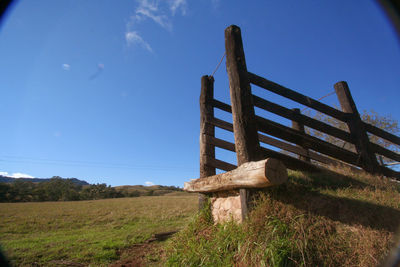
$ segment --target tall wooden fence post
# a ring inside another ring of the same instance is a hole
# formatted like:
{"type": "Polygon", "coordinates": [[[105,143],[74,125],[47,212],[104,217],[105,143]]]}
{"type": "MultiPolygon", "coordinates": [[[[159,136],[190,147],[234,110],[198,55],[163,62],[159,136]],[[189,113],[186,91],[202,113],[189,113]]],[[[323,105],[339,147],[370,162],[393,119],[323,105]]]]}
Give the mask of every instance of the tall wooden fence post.
{"type": "Polygon", "coordinates": [[[361,119],[355,103],[353,99],[348,86],[346,82],[342,81],[335,84],[334,87],[340,103],[343,112],[348,113],[348,117],[347,124],[350,131],[350,134],[354,142],[359,158],[358,160],[364,170],[371,173],[379,173],[379,165],[377,161],[375,153],[371,150],[369,144],[370,142],[363,123],[361,119]]]}
{"type": "MultiPolygon", "coordinates": [[[[295,130],[299,131],[304,134],[305,134],[305,130],[304,125],[298,122],[294,121],[292,121],[292,128],[295,130]]],[[[306,156],[299,155],[299,159],[307,162],[311,162],[310,157],[306,157],[306,156]]],[[[294,108],[292,109],[295,113],[300,114],[301,114],[301,112],[299,108],[294,108]]],[[[307,156],[309,153],[309,151],[307,147],[301,146],[302,148],[306,150],[307,156]]]]}
{"type": "MultiPolygon", "coordinates": [[[[248,77],[247,69],[240,28],[234,25],[230,25],[225,31],[226,66],[229,80],[233,122],[235,145],[238,166],[244,163],[261,159],[261,154],[254,109],[250,84],[248,77]]],[[[245,189],[240,189],[240,193],[242,213],[242,219],[245,219],[248,213],[248,209],[249,191],[245,189]]]]}
{"type": "MultiPolygon", "coordinates": [[[[215,128],[210,122],[214,116],[214,110],[212,104],[213,96],[214,92],[214,80],[212,76],[205,75],[201,79],[200,111],[200,178],[211,176],[216,174],[216,168],[208,165],[207,164],[207,157],[215,158],[215,148],[208,139],[215,136],[215,128]]],[[[206,203],[207,196],[200,193],[199,200],[199,209],[202,209],[206,203]]]]}

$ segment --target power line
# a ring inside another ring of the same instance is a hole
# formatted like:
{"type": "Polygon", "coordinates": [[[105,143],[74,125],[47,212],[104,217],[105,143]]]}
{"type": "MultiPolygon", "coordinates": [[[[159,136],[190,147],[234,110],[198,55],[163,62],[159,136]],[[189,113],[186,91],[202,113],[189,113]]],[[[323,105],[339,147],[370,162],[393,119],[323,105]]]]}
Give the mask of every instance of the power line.
{"type": "Polygon", "coordinates": [[[58,160],[42,159],[25,157],[13,156],[0,156],[0,162],[11,163],[39,164],[41,165],[72,166],[91,167],[102,168],[108,168],[131,169],[144,169],[149,170],[172,171],[181,170],[190,171],[194,171],[198,169],[194,168],[179,166],[163,166],[135,165],[119,163],[113,163],[97,162],[85,161],[63,160],[58,160]]]}

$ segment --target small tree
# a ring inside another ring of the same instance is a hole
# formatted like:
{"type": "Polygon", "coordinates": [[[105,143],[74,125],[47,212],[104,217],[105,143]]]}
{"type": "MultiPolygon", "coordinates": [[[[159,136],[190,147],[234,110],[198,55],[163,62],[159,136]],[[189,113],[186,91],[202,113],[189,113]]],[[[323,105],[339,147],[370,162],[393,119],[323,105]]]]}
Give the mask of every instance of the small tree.
{"type": "MultiPolygon", "coordinates": [[[[398,121],[390,116],[382,116],[373,110],[369,111],[364,110],[361,115],[361,119],[365,122],[370,124],[395,135],[399,135],[400,131],[398,121]]],[[[313,129],[306,128],[306,132],[311,135],[343,148],[354,152],[355,148],[353,144],[313,129]]],[[[317,112],[317,114],[313,117],[330,125],[343,130],[349,132],[347,125],[343,122],[322,113],[317,112]]],[[[395,152],[400,152],[400,146],[397,145],[377,136],[368,133],[369,141],[376,144],[395,152]]],[[[385,157],[382,157],[383,164],[388,164],[394,161],[385,157]]]]}

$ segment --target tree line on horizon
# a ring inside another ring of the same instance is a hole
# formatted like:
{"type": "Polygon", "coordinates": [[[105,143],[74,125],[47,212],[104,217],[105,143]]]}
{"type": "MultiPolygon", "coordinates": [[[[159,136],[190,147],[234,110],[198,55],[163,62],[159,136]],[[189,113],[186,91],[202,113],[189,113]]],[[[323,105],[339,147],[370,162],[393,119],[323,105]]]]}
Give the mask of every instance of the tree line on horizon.
{"type": "MultiPolygon", "coordinates": [[[[90,200],[113,198],[133,197],[157,195],[153,189],[143,191],[135,190],[119,190],[104,183],[96,184],[83,185],[75,183],[70,179],[65,179],[55,176],[47,181],[37,183],[29,181],[16,179],[13,183],[0,183],[0,202],[31,202],[54,201],[67,201],[90,200]]],[[[180,188],[172,186],[162,187],[171,191],[181,191],[180,188]]]]}

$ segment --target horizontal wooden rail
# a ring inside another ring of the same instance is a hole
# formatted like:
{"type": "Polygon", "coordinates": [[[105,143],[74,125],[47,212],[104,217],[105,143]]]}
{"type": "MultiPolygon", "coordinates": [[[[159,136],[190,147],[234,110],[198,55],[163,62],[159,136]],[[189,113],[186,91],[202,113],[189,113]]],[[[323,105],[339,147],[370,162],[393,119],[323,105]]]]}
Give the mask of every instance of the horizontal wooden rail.
{"type": "Polygon", "coordinates": [[[327,124],[299,113],[297,113],[292,110],[279,105],[254,95],[253,96],[254,105],[257,107],[294,121],[298,122],[304,125],[317,130],[351,143],[354,143],[349,133],[347,132],[327,124]]]}
{"type": "Polygon", "coordinates": [[[272,157],[270,158],[275,158],[282,161],[284,164],[288,169],[305,171],[310,172],[312,172],[321,171],[322,169],[312,164],[281,153],[276,151],[261,147],[261,152],[263,157],[265,158],[272,157]]]}
{"type": "Polygon", "coordinates": [[[217,118],[213,118],[208,122],[211,124],[217,127],[228,131],[233,132],[233,127],[232,123],[227,122],[217,118]]]}
{"type": "Polygon", "coordinates": [[[397,145],[400,145],[400,137],[397,136],[387,132],[379,128],[368,123],[364,122],[364,126],[367,131],[377,136],[387,140],[397,145]]]}
{"type": "Polygon", "coordinates": [[[248,77],[251,83],[282,96],[304,105],[319,111],[335,118],[346,123],[347,119],[347,115],[343,112],[331,107],[316,100],[299,93],[295,91],[268,80],[255,74],[248,72],[248,77]]]}
{"type": "Polygon", "coordinates": [[[263,143],[274,146],[281,149],[306,157],[308,157],[316,161],[329,165],[337,166],[341,165],[345,165],[347,167],[352,169],[359,170],[353,166],[346,163],[335,160],[312,151],[306,150],[298,146],[293,145],[261,134],[259,134],[259,140],[263,143]]]}
{"type": "Polygon", "coordinates": [[[344,149],[317,138],[302,133],[280,124],[258,116],[256,116],[258,126],[258,130],[265,133],[298,145],[309,148],[326,155],[336,158],[353,165],[359,166],[358,158],[357,154],[344,149]]]}
{"type": "Polygon", "coordinates": [[[209,143],[217,147],[228,150],[234,152],[235,152],[235,144],[218,138],[210,136],[208,136],[209,143]]]}
{"type": "Polygon", "coordinates": [[[387,149],[381,146],[370,142],[369,145],[372,150],[372,151],[376,153],[384,156],[390,159],[400,162],[400,154],[397,153],[387,149]]]}
{"type": "MultiPolygon", "coordinates": [[[[296,146],[290,144],[270,137],[260,134],[259,135],[259,140],[264,143],[293,153],[307,157],[320,162],[326,164],[334,165],[345,164],[319,154],[311,151],[308,152],[304,149],[300,147],[296,146]]],[[[233,143],[214,137],[208,136],[207,139],[213,145],[220,148],[235,152],[235,146],[233,143]]],[[[223,122],[227,125],[229,123],[223,122]]],[[[226,129],[227,127],[223,127],[226,129]]],[[[228,128],[231,129],[231,127],[228,128]]]]}
{"type": "MultiPolygon", "coordinates": [[[[321,153],[337,158],[346,162],[341,162],[312,151],[307,152],[305,149],[261,134],[259,134],[259,140],[264,143],[294,153],[298,155],[305,156],[322,163],[331,165],[350,164],[360,166],[356,154],[341,148],[325,142],[329,146],[332,146],[332,151],[328,152],[318,144],[308,147],[321,153]],[[347,155],[343,158],[339,153],[343,153],[347,155]]],[[[296,121],[314,129],[330,135],[350,143],[353,143],[349,133],[309,117],[301,114],[297,114],[291,110],[254,95],[253,100],[255,106],[291,120],[296,121]]],[[[381,129],[364,122],[366,130],[373,134],[385,139],[396,144],[400,144],[400,138],[381,129]]],[[[400,156],[399,154],[384,148],[376,144],[370,143],[371,149],[376,153],[384,156],[393,160],[400,161],[400,156]]],[[[220,148],[235,152],[235,145],[231,143],[218,138],[208,136],[211,144],[220,148]]],[[[208,122],[212,125],[228,131],[233,132],[233,124],[217,118],[213,118],[208,122]]],[[[269,155],[279,153],[282,160],[290,160],[292,166],[297,166],[301,165],[303,170],[310,170],[309,166],[298,163],[297,159],[272,150],[268,150],[269,155]]],[[[303,137],[297,136],[289,140],[284,138],[279,134],[272,134],[269,128],[266,133],[299,145],[304,143],[308,144],[311,140],[302,140],[303,137]],[[298,140],[296,143],[294,139],[298,140]]],[[[231,113],[232,109],[230,105],[215,99],[212,99],[211,105],[223,111],[231,113]]],[[[211,165],[216,168],[227,171],[235,167],[234,165],[215,159],[211,165]]],[[[388,168],[382,166],[380,170],[384,175],[398,177],[400,173],[388,168]]],[[[265,119],[257,117],[263,120],[274,123],[277,128],[281,128],[293,130],[293,129],[265,119]]],[[[309,98],[298,93],[304,100],[309,98]]],[[[277,131],[276,127],[272,127],[272,131],[277,131]]],[[[325,141],[316,138],[320,143],[325,141]]],[[[356,169],[353,165],[348,167],[356,169]]],[[[306,136],[313,139],[316,137],[306,136]]],[[[318,111],[324,112],[323,109],[318,111]]],[[[346,116],[342,114],[338,116],[346,116]]],[[[335,109],[336,112],[341,112],[335,109]]],[[[264,153],[266,148],[263,148],[264,153]]],[[[328,113],[328,115],[335,116],[328,113]]],[[[287,97],[293,100],[297,100],[287,97]]]]}
{"type": "MultiPolygon", "coordinates": [[[[306,150],[300,147],[295,146],[279,140],[260,134],[259,135],[259,140],[264,143],[299,155],[305,156],[325,164],[335,165],[342,164],[346,164],[335,160],[330,158],[311,151],[307,154],[306,150]]],[[[215,126],[228,131],[233,132],[233,126],[232,124],[216,118],[214,118],[209,122],[215,126]]],[[[229,151],[233,151],[234,144],[214,137],[214,142],[211,143],[218,147],[229,150],[229,151]]]]}
{"type": "Polygon", "coordinates": [[[232,113],[232,109],[230,105],[222,102],[218,100],[214,99],[212,101],[212,106],[219,109],[227,112],[232,113]]]}
{"type": "Polygon", "coordinates": [[[400,180],[400,172],[395,171],[392,169],[388,168],[384,166],[379,166],[379,170],[383,175],[394,178],[397,180],[400,180]]]}
{"type": "Polygon", "coordinates": [[[304,156],[308,156],[307,154],[307,150],[302,148],[298,146],[295,146],[291,144],[278,140],[268,136],[262,135],[264,134],[258,134],[260,142],[285,150],[296,154],[304,156]]]}
{"type": "Polygon", "coordinates": [[[226,162],[221,160],[216,159],[211,157],[207,157],[206,160],[205,164],[212,167],[225,171],[230,171],[236,168],[237,168],[237,166],[226,162]]]}

